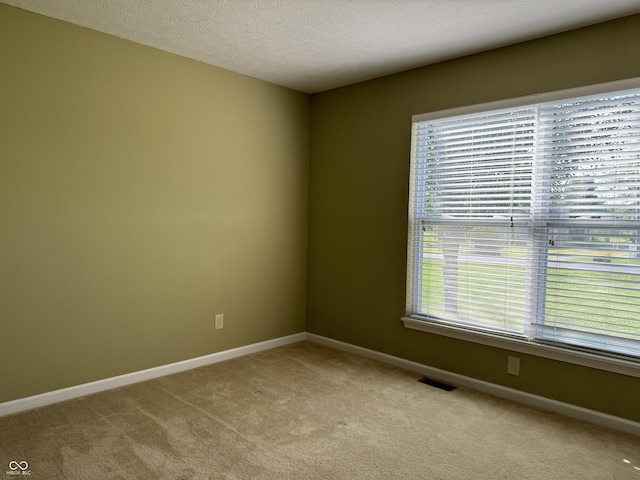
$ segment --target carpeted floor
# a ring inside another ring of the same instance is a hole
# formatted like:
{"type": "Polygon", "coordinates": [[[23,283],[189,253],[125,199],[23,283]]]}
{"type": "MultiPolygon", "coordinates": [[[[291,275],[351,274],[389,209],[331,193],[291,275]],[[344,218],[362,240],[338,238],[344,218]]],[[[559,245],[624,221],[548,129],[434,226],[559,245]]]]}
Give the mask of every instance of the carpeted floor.
{"type": "Polygon", "coordinates": [[[28,462],[31,479],[341,479],[474,479],[549,479],[640,480],[640,438],[538,411],[463,388],[448,392],[417,382],[419,375],[308,342],[304,342],[7,417],[0,418],[0,478],[26,478],[9,475],[20,470],[13,462],[28,462]]]}

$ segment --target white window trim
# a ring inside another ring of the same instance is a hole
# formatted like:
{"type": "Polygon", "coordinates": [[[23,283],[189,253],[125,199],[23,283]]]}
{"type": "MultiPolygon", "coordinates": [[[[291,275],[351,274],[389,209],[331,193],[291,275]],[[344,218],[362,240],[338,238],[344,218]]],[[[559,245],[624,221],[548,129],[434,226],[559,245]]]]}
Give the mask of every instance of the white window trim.
{"type": "Polygon", "coordinates": [[[485,332],[472,331],[451,325],[441,325],[434,322],[408,317],[402,317],[403,324],[406,328],[499,348],[507,350],[565,362],[640,378],[640,365],[636,362],[579,351],[573,351],[565,347],[561,348],[538,343],[523,339],[510,338],[485,332]]]}
{"type": "MultiPolygon", "coordinates": [[[[541,343],[528,339],[495,334],[432,321],[421,317],[410,317],[412,286],[407,284],[407,316],[401,318],[405,328],[443,336],[526,354],[640,378],[640,362],[615,356],[602,355],[572,349],[566,346],[558,347],[541,343]]],[[[640,87],[640,76],[616,81],[514,98],[415,115],[411,118],[413,123],[440,118],[545,102],[561,99],[584,96],[640,87]]]]}
{"type": "Polygon", "coordinates": [[[413,123],[453,116],[471,114],[491,110],[495,110],[547,102],[568,98],[592,95],[614,91],[636,88],[640,87],[640,77],[632,78],[597,84],[584,86],[549,92],[542,93],[477,104],[458,107],[420,114],[412,115],[412,121],[413,123]]]}

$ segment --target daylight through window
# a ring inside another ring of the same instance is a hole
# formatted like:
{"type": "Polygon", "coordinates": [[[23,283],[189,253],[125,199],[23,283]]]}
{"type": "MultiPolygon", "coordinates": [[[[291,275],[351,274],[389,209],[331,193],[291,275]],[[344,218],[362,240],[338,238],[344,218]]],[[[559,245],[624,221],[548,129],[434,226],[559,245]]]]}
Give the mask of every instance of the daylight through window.
{"type": "Polygon", "coordinates": [[[466,111],[440,112],[413,117],[408,280],[408,314],[411,319],[469,331],[640,361],[640,87],[565,98],[553,93],[500,104],[470,107],[466,111]]]}

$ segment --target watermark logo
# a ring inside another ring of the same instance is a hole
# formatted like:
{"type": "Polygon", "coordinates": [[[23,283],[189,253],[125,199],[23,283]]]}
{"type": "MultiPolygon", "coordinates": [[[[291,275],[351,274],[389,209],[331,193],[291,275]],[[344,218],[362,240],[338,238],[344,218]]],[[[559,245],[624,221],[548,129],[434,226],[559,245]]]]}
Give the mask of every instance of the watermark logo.
{"type": "Polygon", "coordinates": [[[6,475],[13,476],[21,475],[26,476],[31,475],[31,471],[29,470],[29,466],[28,462],[24,460],[20,461],[11,460],[8,465],[9,470],[6,471],[6,475]]]}

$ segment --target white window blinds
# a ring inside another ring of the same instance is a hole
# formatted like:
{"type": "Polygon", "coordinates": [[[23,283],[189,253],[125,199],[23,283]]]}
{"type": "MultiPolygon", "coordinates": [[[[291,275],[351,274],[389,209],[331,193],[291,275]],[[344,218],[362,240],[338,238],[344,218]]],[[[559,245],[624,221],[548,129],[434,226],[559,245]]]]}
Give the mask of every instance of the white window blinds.
{"type": "Polygon", "coordinates": [[[422,320],[608,354],[640,357],[640,88],[480,111],[417,121],[413,124],[408,284],[410,316],[422,320]]]}

